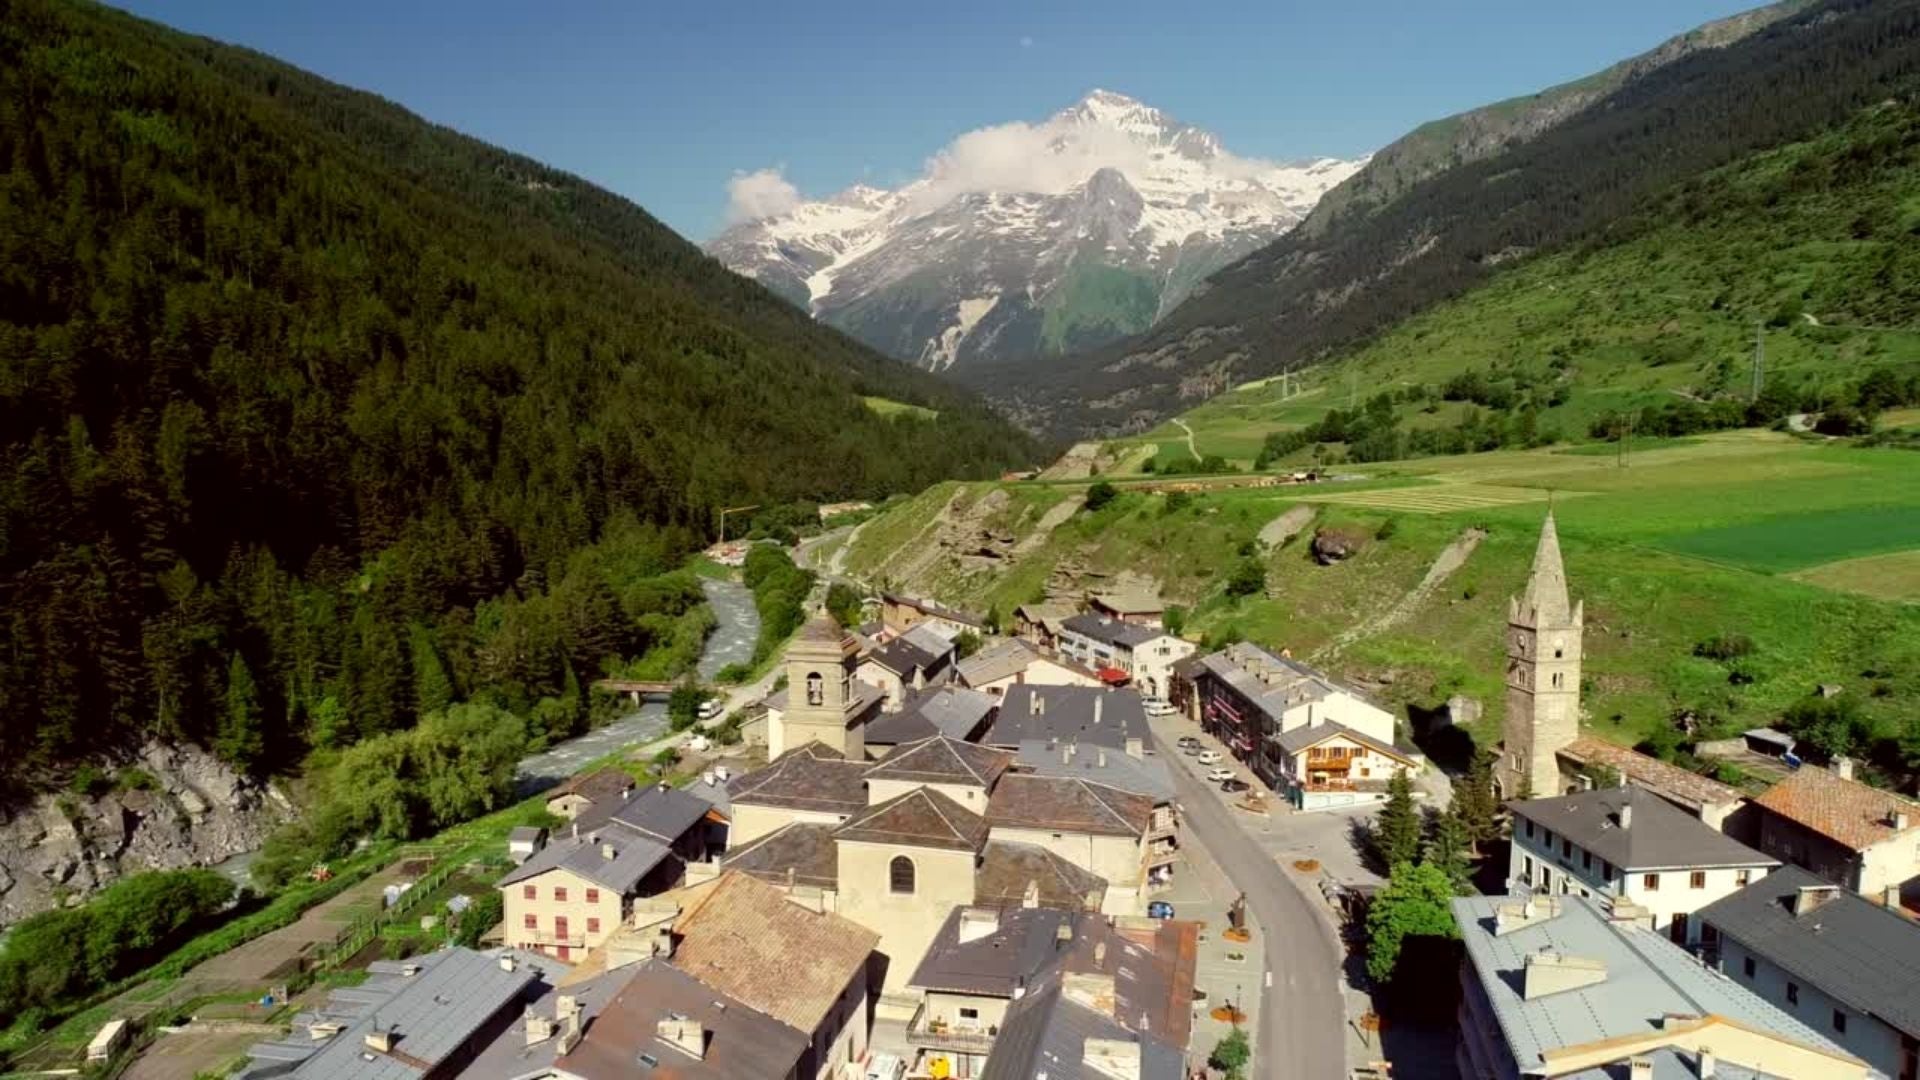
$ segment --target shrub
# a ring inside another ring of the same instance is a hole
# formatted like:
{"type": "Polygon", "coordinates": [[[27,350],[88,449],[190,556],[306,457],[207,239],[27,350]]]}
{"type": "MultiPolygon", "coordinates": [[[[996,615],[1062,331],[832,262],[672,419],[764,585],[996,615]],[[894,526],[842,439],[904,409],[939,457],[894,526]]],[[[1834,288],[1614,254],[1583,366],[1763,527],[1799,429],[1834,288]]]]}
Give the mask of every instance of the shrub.
{"type": "Polygon", "coordinates": [[[1099,511],[1113,501],[1118,496],[1118,490],[1109,482],[1103,480],[1093,484],[1088,488],[1085,499],[1085,508],[1089,511],[1099,511]]]}
{"type": "Polygon", "coordinates": [[[1721,662],[1725,662],[1750,655],[1754,650],[1754,644],[1750,637],[1743,634],[1732,633],[1723,635],[1715,635],[1698,642],[1693,649],[1694,656],[1721,662]]]}
{"type": "Polygon", "coordinates": [[[1266,571],[1264,566],[1257,558],[1244,558],[1236,565],[1225,586],[1228,596],[1238,598],[1254,595],[1264,591],[1266,584],[1266,571]]]}

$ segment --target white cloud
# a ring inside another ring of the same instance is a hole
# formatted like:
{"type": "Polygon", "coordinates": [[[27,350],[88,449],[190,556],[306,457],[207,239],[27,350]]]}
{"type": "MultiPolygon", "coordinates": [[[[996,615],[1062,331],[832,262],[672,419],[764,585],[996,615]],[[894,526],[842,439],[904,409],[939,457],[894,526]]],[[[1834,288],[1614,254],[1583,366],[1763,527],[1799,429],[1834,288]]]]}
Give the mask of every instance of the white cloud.
{"type": "Polygon", "coordinates": [[[776,216],[792,209],[803,200],[798,188],[784,177],[782,165],[748,172],[736,171],[727,183],[728,200],[727,223],[731,225],[776,216]]]}

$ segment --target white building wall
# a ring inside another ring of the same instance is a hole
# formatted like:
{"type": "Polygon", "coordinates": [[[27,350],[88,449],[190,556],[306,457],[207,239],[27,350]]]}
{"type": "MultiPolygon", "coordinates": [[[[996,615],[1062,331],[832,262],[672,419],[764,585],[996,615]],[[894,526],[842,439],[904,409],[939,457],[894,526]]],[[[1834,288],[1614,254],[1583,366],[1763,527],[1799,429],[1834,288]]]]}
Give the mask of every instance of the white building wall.
{"type": "Polygon", "coordinates": [[[1901,1076],[1901,1033],[1878,1019],[1841,1004],[1818,987],[1790,973],[1735,940],[1722,936],[1720,940],[1720,970],[1728,977],[1840,1045],[1891,1078],[1901,1076]],[[1844,1014],[1845,1032],[1836,1029],[1835,1012],[1844,1014]],[[1788,984],[1794,984],[1797,1003],[1788,1000],[1788,984]]]}
{"type": "MultiPolygon", "coordinates": [[[[1620,897],[1648,909],[1653,929],[1667,931],[1677,916],[1690,914],[1764,877],[1770,868],[1763,865],[1744,867],[1633,869],[1614,868],[1576,844],[1568,855],[1563,837],[1554,833],[1550,847],[1546,841],[1546,831],[1536,824],[1534,837],[1526,836],[1525,821],[1517,821],[1510,845],[1510,877],[1551,893],[1599,897],[1620,897]],[[1650,874],[1658,879],[1650,886],[1647,879],[1650,874]],[[1694,874],[1701,874],[1700,884],[1694,884],[1694,874]]],[[[1697,944],[1700,937],[1698,920],[1689,920],[1686,944],[1697,944]]]]}

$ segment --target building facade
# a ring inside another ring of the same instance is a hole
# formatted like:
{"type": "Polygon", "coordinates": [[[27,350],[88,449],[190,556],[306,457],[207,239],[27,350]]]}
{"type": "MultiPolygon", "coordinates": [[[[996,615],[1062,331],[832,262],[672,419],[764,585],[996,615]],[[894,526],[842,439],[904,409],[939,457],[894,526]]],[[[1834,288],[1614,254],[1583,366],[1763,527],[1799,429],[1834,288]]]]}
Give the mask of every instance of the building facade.
{"type": "Polygon", "coordinates": [[[1807,766],[1794,771],[1754,801],[1761,850],[1786,862],[1809,870],[1826,880],[1883,902],[1909,903],[1920,890],[1920,805],[1890,792],[1870,787],[1853,779],[1851,761],[1840,758],[1829,771],[1807,766]]]}
{"type": "MultiPolygon", "coordinates": [[[[1282,653],[1277,655],[1249,643],[1238,643],[1201,658],[1192,672],[1191,706],[1197,710],[1202,726],[1217,738],[1271,790],[1287,791],[1291,755],[1286,746],[1302,738],[1291,733],[1333,724],[1390,748],[1395,742],[1395,717],[1335,679],[1282,653]]],[[[1320,782],[1329,792],[1341,790],[1348,781],[1327,771],[1320,782]]]]}
{"type": "Polygon", "coordinates": [[[1558,752],[1578,738],[1584,618],[1584,604],[1571,604],[1553,516],[1550,511],[1544,522],[1525,594],[1510,600],[1506,641],[1506,703],[1503,750],[1495,781],[1508,798],[1531,798],[1564,792],[1558,752]]]}
{"type": "Polygon", "coordinates": [[[864,726],[880,708],[883,695],[854,678],[859,661],[859,641],[839,627],[831,616],[821,611],[804,625],[788,648],[786,663],[788,686],[777,710],[770,702],[768,716],[768,755],[773,759],[809,742],[817,742],[850,760],[865,758],[864,726]]]}
{"type": "Polygon", "coordinates": [[[1148,697],[1164,697],[1169,692],[1173,666],[1196,651],[1197,645],[1167,633],[1156,626],[1122,621],[1087,612],[1063,621],[1057,647],[1061,656],[1098,672],[1116,670],[1127,675],[1135,688],[1148,697]]]}

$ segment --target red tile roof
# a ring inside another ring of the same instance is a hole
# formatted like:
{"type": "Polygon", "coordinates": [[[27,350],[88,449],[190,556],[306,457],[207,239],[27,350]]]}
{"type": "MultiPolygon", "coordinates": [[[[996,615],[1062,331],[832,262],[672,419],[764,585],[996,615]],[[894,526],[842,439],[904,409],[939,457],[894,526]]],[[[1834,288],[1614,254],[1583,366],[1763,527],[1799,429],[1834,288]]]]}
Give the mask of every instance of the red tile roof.
{"type": "Polygon", "coordinates": [[[1840,777],[1827,770],[1803,766],[1772,787],[1755,802],[1759,805],[1857,851],[1920,827],[1920,805],[1892,793],[1840,777]],[[1907,816],[1906,830],[1895,829],[1892,818],[1895,813],[1907,816]]]}

